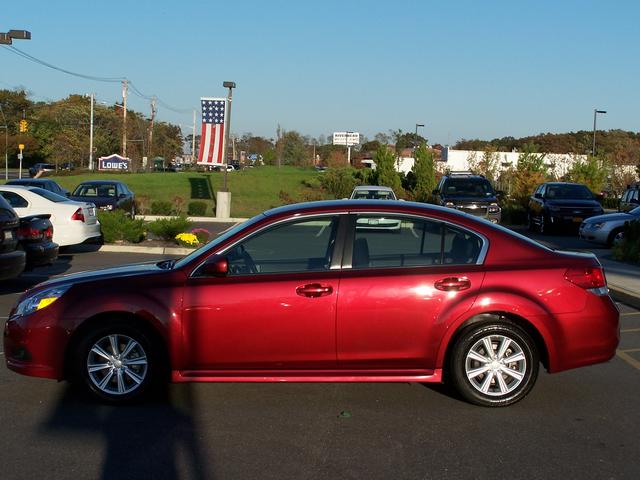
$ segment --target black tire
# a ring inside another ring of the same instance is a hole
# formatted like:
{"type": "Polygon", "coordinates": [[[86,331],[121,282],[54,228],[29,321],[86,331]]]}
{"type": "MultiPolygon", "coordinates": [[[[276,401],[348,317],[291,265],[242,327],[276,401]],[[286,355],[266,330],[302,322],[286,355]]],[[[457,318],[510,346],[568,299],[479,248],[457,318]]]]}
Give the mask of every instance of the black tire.
{"type": "Polygon", "coordinates": [[[613,247],[616,241],[616,237],[624,232],[624,228],[616,228],[610,233],[608,238],[607,241],[607,245],[609,248],[613,247]]]}
{"type": "Polygon", "coordinates": [[[455,388],[465,400],[477,405],[489,407],[500,407],[510,405],[517,402],[526,396],[534,386],[539,371],[539,356],[535,344],[529,335],[516,325],[509,322],[497,321],[493,323],[485,323],[473,325],[464,330],[454,345],[450,358],[449,375],[455,388]],[[485,356],[487,341],[494,350],[485,356]],[[503,362],[511,358],[511,362],[503,362]],[[484,364],[481,358],[487,360],[484,364]]]}
{"type": "Polygon", "coordinates": [[[123,322],[114,322],[91,331],[80,341],[74,361],[74,368],[76,376],[91,394],[99,400],[117,404],[131,402],[142,398],[157,381],[160,370],[159,357],[149,337],[142,330],[123,322]],[[114,343],[120,355],[113,355],[114,343]],[[94,365],[91,372],[89,365],[94,365]]]}

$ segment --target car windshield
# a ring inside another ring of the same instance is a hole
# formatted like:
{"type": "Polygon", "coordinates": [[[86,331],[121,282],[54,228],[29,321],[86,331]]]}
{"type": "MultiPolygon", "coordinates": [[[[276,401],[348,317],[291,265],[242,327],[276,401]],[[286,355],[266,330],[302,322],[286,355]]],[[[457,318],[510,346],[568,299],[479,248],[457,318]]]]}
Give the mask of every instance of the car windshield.
{"type": "Polygon", "coordinates": [[[587,187],[583,185],[548,185],[545,194],[545,198],[550,199],[567,199],[590,200],[594,199],[593,195],[587,187]]]}
{"type": "Polygon", "coordinates": [[[395,196],[393,192],[386,190],[358,190],[353,192],[352,199],[371,199],[390,200],[394,200],[395,196]]]}
{"type": "Polygon", "coordinates": [[[88,184],[82,185],[81,183],[75,190],[72,195],[74,196],[93,197],[116,197],[116,186],[113,184],[102,184],[98,185],[92,184],[88,184]]]}
{"type": "Polygon", "coordinates": [[[463,196],[466,197],[477,197],[481,198],[494,196],[494,192],[492,187],[488,180],[484,179],[460,178],[452,178],[447,181],[444,192],[446,196],[453,197],[463,196]]]}
{"type": "Polygon", "coordinates": [[[69,199],[60,195],[44,189],[39,187],[34,187],[29,190],[45,198],[50,201],[58,203],[61,202],[65,202],[69,200],[69,199]]]}
{"type": "Polygon", "coordinates": [[[640,207],[637,207],[629,211],[630,214],[640,216],[640,207]]]}

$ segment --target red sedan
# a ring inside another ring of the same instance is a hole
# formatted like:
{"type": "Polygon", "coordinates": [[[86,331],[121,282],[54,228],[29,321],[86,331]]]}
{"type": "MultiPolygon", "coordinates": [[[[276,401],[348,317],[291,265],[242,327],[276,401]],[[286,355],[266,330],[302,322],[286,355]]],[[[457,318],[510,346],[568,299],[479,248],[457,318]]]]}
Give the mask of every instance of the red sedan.
{"type": "Polygon", "coordinates": [[[484,406],[506,406],[523,398],[534,387],[540,362],[550,373],[610,360],[619,340],[618,310],[609,296],[603,269],[594,255],[554,251],[511,231],[454,210],[410,202],[346,200],[292,205],[270,210],[232,229],[183,259],[119,267],[58,277],[24,292],[6,323],[4,338],[7,367],[25,375],[80,381],[100,399],[118,403],[140,397],[156,382],[320,381],[451,382],[466,400],[484,406]]]}

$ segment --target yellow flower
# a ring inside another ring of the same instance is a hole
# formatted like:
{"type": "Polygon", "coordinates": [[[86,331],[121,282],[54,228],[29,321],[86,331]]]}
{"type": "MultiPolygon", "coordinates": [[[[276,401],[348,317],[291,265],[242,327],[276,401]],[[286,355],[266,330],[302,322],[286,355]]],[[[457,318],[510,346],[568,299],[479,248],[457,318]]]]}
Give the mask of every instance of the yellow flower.
{"type": "Polygon", "coordinates": [[[192,246],[197,246],[199,243],[197,236],[191,233],[179,233],[181,234],[176,235],[175,239],[182,243],[192,246]]]}

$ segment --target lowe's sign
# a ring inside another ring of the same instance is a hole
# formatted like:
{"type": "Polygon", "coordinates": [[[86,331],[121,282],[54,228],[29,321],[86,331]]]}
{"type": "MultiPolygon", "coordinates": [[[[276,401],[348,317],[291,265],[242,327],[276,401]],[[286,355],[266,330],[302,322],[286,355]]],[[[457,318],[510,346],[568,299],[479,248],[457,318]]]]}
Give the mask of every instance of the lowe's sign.
{"type": "Polygon", "coordinates": [[[105,170],[130,171],[130,159],[121,156],[116,154],[105,157],[100,157],[98,160],[98,170],[105,170]]]}

